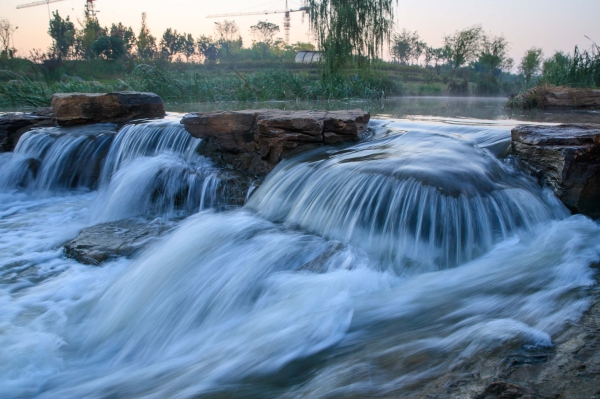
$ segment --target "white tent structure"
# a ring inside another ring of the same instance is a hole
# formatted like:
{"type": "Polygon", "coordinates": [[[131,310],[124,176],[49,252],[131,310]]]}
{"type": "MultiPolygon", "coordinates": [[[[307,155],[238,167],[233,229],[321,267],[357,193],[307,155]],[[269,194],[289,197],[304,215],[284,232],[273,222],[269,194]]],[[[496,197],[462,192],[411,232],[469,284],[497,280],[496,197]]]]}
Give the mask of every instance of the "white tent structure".
{"type": "Polygon", "coordinates": [[[310,63],[322,61],[321,60],[322,53],[318,51],[298,51],[295,56],[295,62],[298,63],[310,63]]]}

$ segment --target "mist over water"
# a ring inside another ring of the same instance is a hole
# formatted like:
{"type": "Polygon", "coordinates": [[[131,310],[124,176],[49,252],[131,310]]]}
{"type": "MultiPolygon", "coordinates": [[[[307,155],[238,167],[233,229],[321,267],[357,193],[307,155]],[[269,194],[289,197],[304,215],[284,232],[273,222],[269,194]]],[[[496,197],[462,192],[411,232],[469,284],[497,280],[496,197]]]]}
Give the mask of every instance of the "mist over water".
{"type": "Polygon", "coordinates": [[[8,398],[69,398],[316,397],[395,394],[458,367],[480,353],[503,347],[551,347],[553,336],[590,306],[585,290],[596,282],[591,264],[600,260],[600,226],[584,216],[572,216],[552,194],[520,171],[508,153],[509,129],[505,124],[450,123],[385,119],[371,121],[371,139],[345,148],[323,148],[282,162],[241,208],[224,211],[220,206],[220,171],[196,152],[199,141],[186,134],[175,119],[128,126],[109,134],[104,126],[82,131],[39,129],[23,137],[14,154],[1,155],[0,208],[0,385],[8,398]],[[88,225],[131,217],[168,218],[178,223],[177,229],[132,259],[119,258],[95,268],[64,257],[62,245],[88,225]],[[77,159],[78,171],[68,169],[77,159]]]}

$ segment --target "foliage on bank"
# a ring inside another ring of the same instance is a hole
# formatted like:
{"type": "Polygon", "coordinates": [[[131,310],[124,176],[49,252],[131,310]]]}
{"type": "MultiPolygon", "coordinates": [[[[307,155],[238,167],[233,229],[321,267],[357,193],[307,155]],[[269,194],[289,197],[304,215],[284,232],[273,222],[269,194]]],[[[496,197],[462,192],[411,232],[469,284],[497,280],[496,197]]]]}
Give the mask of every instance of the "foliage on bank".
{"type": "Polygon", "coordinates": [[[108,82],[84,81],[71,78],[54,81],[35,80],[26,76],[11,74],[13,78],[5,83],[0,83],[0,107],[32,107],[49,106],[53,92],[107,92],[128,90],[157,93],[168,103],[181,103],[237,101],[346,99],[350,98],[377,99],[393,95],[402,95],[403,86],[388,79],[387,75],[371,71],[367,74],[321,76],[315,77],[305,73],[294,73],[284,69],[264,70],[246,74],[238,72],[221,76],[212,76],[192,71],[176,72],[157,66],[140,64],[122,79],[112,80],[108,82]]]}

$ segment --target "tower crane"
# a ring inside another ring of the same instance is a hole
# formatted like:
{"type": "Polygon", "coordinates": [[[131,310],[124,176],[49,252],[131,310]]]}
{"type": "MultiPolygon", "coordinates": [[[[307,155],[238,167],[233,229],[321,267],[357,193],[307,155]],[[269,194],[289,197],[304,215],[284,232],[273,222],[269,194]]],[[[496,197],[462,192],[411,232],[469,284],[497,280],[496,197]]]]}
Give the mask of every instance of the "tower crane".
{"type": "MultiPolygon", "coordinates": [[[[48,7],[49,19],[50,17],[50,13],[49,4],[63,1],[65,0],[43,0],[19,5],[15,8],[20,9],[25,8],[42,5],[47,5],[48,7]]],[[[96,12],[94,6],[94,0],[86,0],[86,4],[85,9],[86,15],[89,17],[95,16],[96,12]]]]}
{"type": "Polygon", "coordinates": [[[266,11],[262,11],[246,12],[237,13],[215,14],[206,16],[206,18],[218,18],[222,17],[245,16],[261,15],[276,14],[284,13],[284,22],[285,40],[287,44],[289,44],[290,20],[290,12],[302,12],[309,13],[309,7],[301,7],[298,9],[289,9],[287,0],[286,2],[285,10],[266,11]]]}

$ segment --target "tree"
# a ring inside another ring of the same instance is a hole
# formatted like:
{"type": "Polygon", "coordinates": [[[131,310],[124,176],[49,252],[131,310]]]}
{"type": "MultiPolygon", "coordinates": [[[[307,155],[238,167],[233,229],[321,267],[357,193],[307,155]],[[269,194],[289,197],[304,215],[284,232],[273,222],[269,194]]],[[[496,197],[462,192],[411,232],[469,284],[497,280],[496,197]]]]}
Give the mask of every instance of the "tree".
{"type": "Polygon", "coordinates": [[[254,39],[253,43],[253,47],[259,50],[262,58],[266,58],[268,50],[270,49],[273,43],[273,38],[280,29],[278,25],[265,21],[259,21],[257,25],[251,26],[250,31],[254,39]]]}
{"type": "Polygon", "coordinates": [[[151,59],[155,57],[157,52],[156,41],[155,37],[151,35],[151,34],[146,22],[147,13],[143,12],[142,15],[142,24],[138,35],[137,42],[137,52],[139,57],[142,58],[151,59]]]}
{"type": "Polygon", "coordinates": [[[53,18],[50,20],[48,32],[53,40],[52,51],[59,59],[68,58],[69,52],[75,41],[75,29],[74,25],[70,20],[68,15],[66,19],[62,19],[57,11],[53,12],[53,18]]]}
{"type": "Polygon", "coordinates": [[[114,36],[101,36],[93,43],[91,48],[95,56],[99,57],[103,57],[109,60],[115,60],[120,58],[124,56],[127,52],[124,41],[120,37],[114,36]]]}
{"type": "Polygon", "coordinates": [[[481,38],[482,30],[481,26],[475,26],[464,30],[455,32],[454,35],[449,35],[445,36],[444,41],[449,60],[453,63],[453,67],[450,79],[450,83],[457,69],[475,59],[479,50],[481,38]]]}
{"type": "Polygon", "coordinates": [[[197,39],[198,52],[204,57],[204,61],[209,63],[216,62],[219,56],[219,48],[217,43],[213,40],[211,36],[202,35],[197,39]]]}
{"type": "Polygon", "coordinates": [[[415,43],[419,37],[417,32],[411,32],[405,29],[403,29],[401,33],[393,35],[392,54],[398,61],[400,63],[404,65],[408,65],[413,55],[414,50],[413,48],[415,43]]]}
{"type": "Polygon", "coordinates": [[[172,30],[171,28],[167,28],[163,35],[161,39],[160,46],[160,50],[161,56],[169,60],[178,53],[183,50],[184,42],[185,38],[176,31],[178,30],[172,30]]]}
{"type": "Polygon", "coordinates": [[[11,47],[11,42],[12,36],[16,28],[14,28],[8,19],[0,18],[0,45],[2,46],[2,50],[0,52],[2,55],[2,57],[12,57],[17,50],[11,47]]]}
{"type": "Polygon", "coordinates": [[[120,22],[117,26],[113,23],[110,29],[110,36],[118,38],[122,40],[125,49],[127,53],[130,53],[137,40],[134,32],[131,27],[126,27],[120,22]]]}
{"type": "Polygon", "coordinates": [[[278,25],[265,21],[259,21],[257,25],[250,26],[250,31],[256,41],[271,45],[272,41],[275,34],[281,30],[278,25]]]}
{"type": "Polygon", "coordinates": [[[524,75],[527,85],[529,85],[532,76],[536,74],[540,71],[540,66],[542,61],[543,53],[541,48],[534,48],[527,50],[521,61],[519,68],[519,72],[524,75]]]}
{"type": "Polygon", "coordinates": [[[335,73],[348,64],[356,60],[361,67],[366,67],[370,65],[369,61],[380,55],[390,39],[393,29],[393,6],[394,0],[305,0],[304,3],[307,8],[310,21],[310,27],[317,40],[319,47],[324,53],[326,73],[331,74],[335,73]]]}
{"type": "Polygon", "coordinates": [[[235,21],[224,20],[223,22],[219,22],[215,23],[215,28],[214,28],[216,36],[219,37],[218,41],[222,52],[224,52],[226,57],[229,58],[230,54],[241,49],[242,45],[242,40],[239,34],[239,28],[235,22],[235,21]]]}
{"type": "Polygon", "coordinates": [[[483,65],[488,66],[489,74],[493,76],[494,71],[498,68],[502,67],[507,62],[509,46],[507,40],[502,36],[490,36],[483,34],[481,42],[481,53],[479,57],[479,62],[483,65]]]}
{"type": "Polygon", "coordinates": [[[81,31],[78,32],[75,42],[76,54],[82,57],[92,58],[96,55],[92,49],[93,44],[99,37],[107,35],[107,30],[101,27],[96,17],[90,16],[86,14],[85,19],[85,23],[80,23],[83,27],[81,31]]]}
{"type": "Polygon", "coordinates": [[[186,58],[186,62],[189,62],[190,58],[194,56],[197,52],[196,51],[196,43],[192,35],[193,34],[185,34],[185,33],[182,35],[183,39],[183,44],[182,51],[184,54],[186,58]]]}

